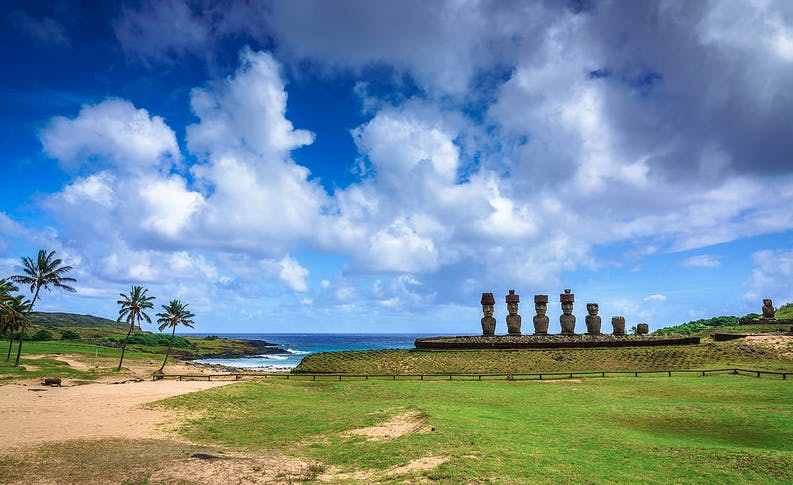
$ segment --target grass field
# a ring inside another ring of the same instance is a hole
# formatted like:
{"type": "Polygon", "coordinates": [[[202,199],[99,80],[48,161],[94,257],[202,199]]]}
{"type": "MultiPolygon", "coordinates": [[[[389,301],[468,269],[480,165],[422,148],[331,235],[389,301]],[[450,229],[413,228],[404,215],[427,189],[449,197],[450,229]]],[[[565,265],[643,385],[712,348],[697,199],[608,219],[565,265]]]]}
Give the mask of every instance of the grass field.
{"type": "Polygon", "coordinates": [[[702,344],[681,346],[616,348],[524,350],[504,351],[426,351],[404,350],[350,351],[308,355],[294,371],[310,373],[318,372],[341,373],[384,374],[479,373],[535,373],[601,371],[632,371],[666,369],[699,369],[744,366],[760,370],[793,371],[793,349],[789,344],[784,348],[763,347],[742,341],[716,342],[705,340],[702,344]]]}
{"type": "Polygon", "coordinates": [[[197,418],[189,420],[180,433],[191,441],[250,450],[273,450],[320,463],[323,469],[337,472],[338,481],[415,483],[425,479],[447,483],[786,483],[793,481],[793,386],[789,380],[732,376],[686,377],[594,378],[577,381],[401,381],[375,380],[346,382],[268,379],[173,398],[157,404],[197,418]],[[375,425],[406,413],[420,420],[424,430],[384,441],[372,441],[363,436],[346,434],[350,430],[375,425]],[[395,472],[401,466],[431,456],[443,462],[433,469],[395,472]],[[358,475],[342,475],[358,469],[358,475]]]}

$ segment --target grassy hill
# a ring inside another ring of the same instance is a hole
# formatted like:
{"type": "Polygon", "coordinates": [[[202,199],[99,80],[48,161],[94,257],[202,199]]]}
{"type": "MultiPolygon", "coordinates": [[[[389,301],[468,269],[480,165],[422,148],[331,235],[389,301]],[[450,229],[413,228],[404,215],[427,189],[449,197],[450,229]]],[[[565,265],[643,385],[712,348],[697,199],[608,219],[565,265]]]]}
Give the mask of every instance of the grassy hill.
{"type": "Polygon", "coordinates": [[[30,322],[35,325],[51,327],[97,328],[107,328],[121,330],[129,327],[127,324],[104,318],[90,315],[84,315],[69,313],[34,312],[30,316],[30,322]]]}

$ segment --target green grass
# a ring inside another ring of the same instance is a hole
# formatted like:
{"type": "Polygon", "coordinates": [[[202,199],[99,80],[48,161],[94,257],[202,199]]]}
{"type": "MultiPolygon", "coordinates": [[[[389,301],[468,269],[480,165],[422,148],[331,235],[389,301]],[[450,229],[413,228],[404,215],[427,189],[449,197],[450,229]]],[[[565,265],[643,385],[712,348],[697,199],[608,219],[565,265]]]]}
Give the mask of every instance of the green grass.
{"type": "Polygon", "coordinates": [[[400,374],[467,373],[542,373],[598,371],[624,371],[682,369],[699,369],[742,366],[760,370],[793,371],[793,359],[779,350],[754,346],[741,341],[717,342],[706,340],[702,344],[681,346],[578,349],[557,349],[498,351],[430,351],[396,350],[353,351],[313,354],[306,357],[295,370],[296,372],[315,373],[400,374]]]}
{"type": "Polygon", "coordinates": [[[778,309],[775,314],[775,318],[780,319],[793,319],[793,303],[787,303],[778,309]]]}
{"type": "Polygon", "coordinates": [[[489,380],[479,381],[351,381],[266,379],[172,398],[156,405],[187,413],[201,413],[180,430],[184,437],[196,442],[259,451],[275,450],[338,468],[341,472],[370,471],[366,482],[411,482],[424,478],[443,483],[783,483],[793,481],[793,384],[788,380],[732,376],[684,377],[597,378],[556,382],[489,380]],[[389,417],[412,410],[424,416],[432,432],[408,434],[389,441],[374,442],[345,431],[386,422],[389,417]],[[448,461],[431,470],[388,476],[386,471],[428,455],[445,457],[448,461]]]}

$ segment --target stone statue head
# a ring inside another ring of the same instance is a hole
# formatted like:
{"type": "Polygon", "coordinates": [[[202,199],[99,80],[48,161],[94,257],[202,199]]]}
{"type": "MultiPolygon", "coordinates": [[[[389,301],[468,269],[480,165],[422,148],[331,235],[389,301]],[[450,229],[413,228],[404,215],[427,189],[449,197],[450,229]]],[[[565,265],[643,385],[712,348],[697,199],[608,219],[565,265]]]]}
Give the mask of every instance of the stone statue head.
{"type": "Polygon", "coordinates": [[[599,305],[596,303],[587,303],[587,310],[588,314],[592,316],[596,316],[597,314],[599,309],[599,305]]]}
{"type": "Polygon", "coordinates": [[[538,316],[545,316],[547,312],[548,295],[534,295],[535,309],[538,316]]]}
{"type": "Polygon", "coordinates": [[[563,314],[567,315],[571,315],[573,310],[574,298],[574,294],[572,294],[570,289],[565,289],[563,294],[560,294],[560,298],[561,306],[563,314]]]}
{"type": "Polygon", "coordinates": [[[482,306],[483,314],[487,317],[492,317],[494,311],[495,299],[493,293],[482,293],[482,296],[480,302],[482,306]]]}
{"type": "Polygon", "coordinates": [[[772,305],[772,300],[770,299],[763,299],[763,306],[769,307],[774,305],[772,305]]]}
{"type": "Polygon", "coordinates": [[[507,304],[508,313],[511,315],[517,315],[518,311],[518,305],[520,300],[519,295],[515,294],[515,290],[509,290],[509,293],[506,295],[505,300],[507,304]]]}

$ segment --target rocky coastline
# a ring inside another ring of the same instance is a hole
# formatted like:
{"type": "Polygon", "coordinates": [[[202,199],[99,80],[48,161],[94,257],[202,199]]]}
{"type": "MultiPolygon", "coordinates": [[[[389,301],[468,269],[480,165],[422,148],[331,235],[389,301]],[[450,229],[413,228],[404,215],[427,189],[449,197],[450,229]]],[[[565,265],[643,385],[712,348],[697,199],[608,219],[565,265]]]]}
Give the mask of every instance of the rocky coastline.
{"type": "Polygon", "coordinates": [[[277,344],[259,340],[232,339],[234,340],[224,339],[242,346],[238,349],[198,354],[192,353],[183,353],[177,356],[181,360],[195,360],[212,358],[213,359],[228,359],[241,358],[258,355],[266,355],[289,354],[290,352],[281,348],[277,344]]]}

